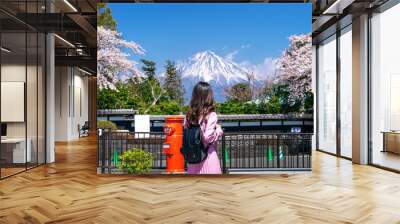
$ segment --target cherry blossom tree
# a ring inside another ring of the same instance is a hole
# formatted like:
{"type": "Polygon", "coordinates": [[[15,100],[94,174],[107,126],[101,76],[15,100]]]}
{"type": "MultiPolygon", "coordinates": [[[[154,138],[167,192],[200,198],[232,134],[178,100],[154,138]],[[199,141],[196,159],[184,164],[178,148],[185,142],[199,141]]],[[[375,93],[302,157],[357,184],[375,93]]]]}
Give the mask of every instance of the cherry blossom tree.
{"type": "Polygon", "coordinates": [[[311,84],[312,62],[312,40],[310,35],[294,35],[289,37],[290,44],[288,48],[283,52],[277,63],[277,75],[275,79],[275,83],[285,84],[288,86],[289,94],[289,104],[301,103],[303,106],[307,95],[311,94],[311,84]]]}
{"type": "Polygon", "coordinates": [[[127,52],[130,51],[135,54],[143,55],[145,51],[140,45],[132,41],[127,41],[123,39],[121,33],[107,29],[102,27],[98,27],[97,32],[97,42],[98,46],[97,57],[97,73],[98,85],[100,89],[104,88],[115,89],[115,83],[123,76],[131,77],[136,76],[141,76],[141,71],[136,68],[137,62],[129,59],[130,54],[127,52]]]}

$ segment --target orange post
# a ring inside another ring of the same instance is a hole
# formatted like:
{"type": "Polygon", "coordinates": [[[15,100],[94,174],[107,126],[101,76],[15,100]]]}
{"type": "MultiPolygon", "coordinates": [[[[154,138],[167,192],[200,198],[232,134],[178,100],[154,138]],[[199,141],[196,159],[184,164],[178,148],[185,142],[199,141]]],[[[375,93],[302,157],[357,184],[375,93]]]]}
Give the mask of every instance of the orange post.
{"type": "Polygon", "coordinates": [[[183,124],[184,116],[169,116],[165,118],[164,133],[166,134],[166,138],[163,147],[163,153],[166,154],[166,160],[167,170],[166,168],[167,173],[184,173],[184,158],[180,151],[182,146],[183,124]]]}

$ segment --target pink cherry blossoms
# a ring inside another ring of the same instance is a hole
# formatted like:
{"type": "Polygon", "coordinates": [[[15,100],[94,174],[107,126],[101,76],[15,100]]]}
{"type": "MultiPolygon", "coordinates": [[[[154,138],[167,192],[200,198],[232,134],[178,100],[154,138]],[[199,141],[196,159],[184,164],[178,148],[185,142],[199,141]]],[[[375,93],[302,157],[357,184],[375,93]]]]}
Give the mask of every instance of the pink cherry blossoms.
{"type": "Polygon", "coordinates": [[[130,54],[126,52],[129,50],[136,54],[143,55],[145,51],[140,45],[134,42],[122,39],[121,33],[103,28],[104,27],[98,27],[97,32],[97,42],[98,46],[97,57],[97,74],[98,86],[100,89],[105,88],[115,89],[115,84],[119,79],[122,75],[129,76],[140,76],[141,72],[136,67],[137,63],[129,58],[130,54]]]}
{"type": "Polygon", "coordinates": [[[311,84],[312,62],[312,40],[310,35],[294,35],[289,37],[290,44],[288,49],[285,50],[280,58],[277,63],[277,74],[275,82],[285,84],[287,84],[290,92],[289,98],[289,102],[293,104],[297,102],[304,104],[305,94],[311,92],[311,84]]]}

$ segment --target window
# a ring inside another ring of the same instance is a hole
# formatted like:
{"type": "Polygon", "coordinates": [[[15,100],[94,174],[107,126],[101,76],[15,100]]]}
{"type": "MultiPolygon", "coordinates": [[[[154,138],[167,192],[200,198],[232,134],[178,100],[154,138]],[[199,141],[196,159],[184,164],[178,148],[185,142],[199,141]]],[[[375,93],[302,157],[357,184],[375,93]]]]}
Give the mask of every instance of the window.
{"type": "Polygon", "coordinates": [[[345,157],[352,158],[352,34],[351,25],[341,31],[340,42],[340,145],[340,154],[345,157]]]}
{"type": "MultiPolygon", "coordinates": [[[[6,177],[36,166],[45,163],[45,70],[44,68],[46,55],[45,52],[45,35],[40,32],[7,14],[0,12],[0,45],[1,49],[0,66],[0,79],[1,83],[0,87],[1,91],[0,103],[2,134],[2,138],[0,146],[0,178],[6,177]]],[[[22,16],[26,13],[41,13],[43,1],[28,2],[0,1],[0,7],[6,7],[22,16]]]]}
{"type": "Polygon", "coordinates": [[[332,153],[336,153],[336,81],[336,36],[334,35],[319,45],[318,52],[318,97],[317,102],[319,106],[318,113],[318,149],[332,153]]]}
{"type": "Polygon", "coordinates": [[[371,20],[372,37],[371,50],[371,64],[372,68],[371,75],[371,116],[372,163],[378,165],[393,169],[400,170],[400,107],[399,103],[400,89],[400,66],[398,54],[400,51],[400,33],[398,29],[398,23],[400,20],[400,4],[399,4],[379,14],[375,14],[371,20]]]}

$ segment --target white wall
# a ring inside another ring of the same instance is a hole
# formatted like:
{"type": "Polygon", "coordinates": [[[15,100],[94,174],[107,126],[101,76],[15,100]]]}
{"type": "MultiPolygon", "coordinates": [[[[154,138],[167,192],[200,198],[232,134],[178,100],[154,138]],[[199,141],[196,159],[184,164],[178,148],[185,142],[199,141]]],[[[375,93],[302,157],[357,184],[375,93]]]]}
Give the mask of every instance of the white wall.
{"type": "MultiPolygon", "coordinates": [[[[20,113],[22,117],[22,121],[18,122],[5,122],[7,125],[7,138],[25,138],[27,135],[32,153],[32,162],[44,163],[45,144],[44,139],[45,130],[44,129],[45,124],[44,115],[44,94],[45,90],[43,89],[44,85],[42,67],[14,63],[12,64],[2,64],[1,68],[2,72],[2,82],[22,82],[26,84],[26,108],[25,105],[25,100],[23,99],[22,105],[18,108],[5,107],[4,104],[1,109],[3,113],[20,113]],[[25,121],[24,116],[25,112],[27,116],[25,121]],[[39,162],[35,160],[39,158],[39,162]]],[[[2,89],[2,100],[11,92],[5,93],[5,89],[2,89]]],[[[24,98],[25,89],[22,86],[23,89],[19,89],[19,94],[24,95],[20,98],[24,98]]]]}
{"type": "MultiPolygon", "coordinates": [[[[12,64],[6,64],[1,66],[1,81],[12,81],[25,82],[26,68],[25,63],[24,65],[12,64]]],[[[10,137],[25,137],[25,122],[11,122],[7,123],[7,136],[10,137]]],[[[7,110],[7,108],[1,108],[1,110],[7,110]]]]}
{"type": "Polygon", "coordinates": [[[68,67],[56,67],[56,75],[55,108],[55,124],[56,128],[55,137],[55,141],[68,141],[79,138],[78,125],[83,125],[85,121],[88,121],[88,78],[76,68],[68,67]]]}
{"type": "Polygon", "coordinates": [[[69,92],[70,78],[68,74],[70,70],[66,67],[56,67],[55,70],[55,141],[65,141],[68,139],[69,127],[68,121],[69,113],[69,98],[68,94],[69,92]]]}

